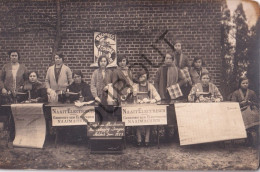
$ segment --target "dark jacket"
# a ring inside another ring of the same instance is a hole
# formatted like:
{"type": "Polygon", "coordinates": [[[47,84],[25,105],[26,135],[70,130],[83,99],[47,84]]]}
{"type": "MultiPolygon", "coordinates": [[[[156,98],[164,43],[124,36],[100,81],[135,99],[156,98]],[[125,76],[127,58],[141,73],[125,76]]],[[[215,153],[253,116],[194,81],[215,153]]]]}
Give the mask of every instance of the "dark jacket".
{"type": "Polygon", "coordinates": [[[157,70],[154,81],[154,85],[162,100],[163,99],[168,99],[167,95],[167,87],[178,83],[180,87],[184,84],[186,83],[186,82],[181,73],[179,69],[173,64],[170,66],[168,66],[168,69],[167,74],[164,74],[163,72],[163,68],[167,66],[164,65],[162,66],[157,70]],[[165,85],[163,84],[166,79],[167,82],[167,84],[165,85]],[[166,78],[165,77],[166,75],[166,78]]]}
{"type": "Polygon", "coordinates": [[[127,75],[129,76],[124,76],[126,75],[122,72],[121,68],[118,67],[117,69],[114,69],[112,79],[114,91],[113,92],[113,97],[117,99],[117,101],[121,102],[121,98],[119,98],[123,95],[127,95],[127,89],[129,89],[133,90],[133,76],[131,70],[128,68],[124,69],[127,71],[127,75]]]}
{"type": "Polygon", "coordinates": [[[192,81],[192,85],[194,85],[201,82],[201,79],[200,78],[202,73],[209,73],[207,69],[204,67],[201,68],[200,73],[200,75],[194,67],[191,67],[190,72],[189,70],[192,81]]]}
{"type": "Polygon", "coordinates": [[[248,88],[245,96],[243,95],[241,95],[241,93],[240,89],[237,90],[232,93],[231,101],[235,102],[239,102],[240,103],[240,107],[242,108],[249,105],[253,106],[258,107],[258,100],[256,95],[254,91],[249,89],[248,88]],[[248,101],[252,103],[249,104],[248,102],[244,104],[241,104],[242,101],[248,101]]]}
{"type": "Polygon", "coordinates": [[[25,81],[24,87],[23,85],[22,92],[23,92],[27,93],[22,100],[22,101],[27,100],[28,100],[29,96],[28,88],[30,88],[30,91],[31,99],[37,99],[37,102],[42,102],[40,103],[47,102],[48,102],[47,89],[45,88],[45,84],[38,81],[34,83],[31,83],[27,81],[26,83],[25,81]]]}
{"type": "MultiPolygon", "coordinates": [[[[90,86],[86,83],[83,81],[79,84],[77,84],[74,82],[66,88],[69,89],[69,92],[80,93],[80,90],[83,97],[84,97],[84,101],[87,101],[94,100],[93,96],[92,95],[90,90],[90,86]]],[[[71,102],[72,102],[79,99],[79,94],[77,95],[70,95],[69,98],[71,102]]]]}
{"type": "Polygon", "coordinates": [[[182,53],[179,54],[175,52],[175,54],[174,52],[175,56],[174,61],[176,66],[180,69],[182,69],[186,67],[190,68],[190,64],[188,58],[182,53]]]}

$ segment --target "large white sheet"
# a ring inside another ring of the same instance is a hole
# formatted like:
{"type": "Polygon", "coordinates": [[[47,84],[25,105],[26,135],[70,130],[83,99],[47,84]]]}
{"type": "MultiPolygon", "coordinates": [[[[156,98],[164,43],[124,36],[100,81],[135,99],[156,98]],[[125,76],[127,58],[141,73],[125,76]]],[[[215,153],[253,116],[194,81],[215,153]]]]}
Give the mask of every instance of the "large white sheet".
{"type": "Polygon", "coordinates": [[[179,131],[180,145],[186,145],[218,141],[236,139],[242,138],[246,138],[246,133],[245,128],[240,109],[239,104],[234,102],[224,102],[220,103],[176,103],[175,106],[178,128],[179,131]]]}
{"type": "Polygon", "coordinates": [[[43,111],[43,104],[12,104],[11,107],[12,113],[14,118],[15,128],[15,138],[12,145],[16,146],[23,147],[42,148],[45,140],[46,132],[46,124],[43,111]]]}

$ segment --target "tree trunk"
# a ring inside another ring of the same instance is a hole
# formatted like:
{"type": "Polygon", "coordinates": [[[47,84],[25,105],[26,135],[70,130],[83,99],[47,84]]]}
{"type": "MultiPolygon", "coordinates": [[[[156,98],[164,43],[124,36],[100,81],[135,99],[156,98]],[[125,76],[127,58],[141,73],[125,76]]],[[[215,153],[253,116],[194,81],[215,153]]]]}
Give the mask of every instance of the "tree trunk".
{"type": "Polygon", "coordinates": [[[61,7],[60,0],[56,0],[56,8],[57,14],[56,29],[56,33],[53,47],[52,52],[51,61],[53,60],[54,56],[54,55],[59,49],[61,42],[61,7]]]}

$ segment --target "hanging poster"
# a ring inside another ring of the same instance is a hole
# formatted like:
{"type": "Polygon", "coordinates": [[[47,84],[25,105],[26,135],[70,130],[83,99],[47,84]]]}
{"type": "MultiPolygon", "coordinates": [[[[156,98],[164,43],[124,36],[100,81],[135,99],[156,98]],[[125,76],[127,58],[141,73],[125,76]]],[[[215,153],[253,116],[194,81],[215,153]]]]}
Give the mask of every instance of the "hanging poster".
{"type": "Polygon", "coordinates": [[[94,67],[98,67],[97,61],[98,63],[98,58],[102,55],[106,55],[107,58],[109,63],[107,67],[115,67],[117,66],[116,61],[117,46],[116,43],[116,36],[115,34],[99,32],[94,32],[94,63],[89,66],[94,67]]]}

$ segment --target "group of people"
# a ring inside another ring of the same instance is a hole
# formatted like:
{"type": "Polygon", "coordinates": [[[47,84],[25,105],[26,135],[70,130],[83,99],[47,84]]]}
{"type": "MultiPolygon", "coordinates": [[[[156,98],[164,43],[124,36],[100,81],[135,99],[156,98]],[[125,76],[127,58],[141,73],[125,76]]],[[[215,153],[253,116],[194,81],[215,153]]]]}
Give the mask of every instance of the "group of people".
{"type": "MultiPolygon", "coordinates": [[[[154,85],[149,82],[149,72],[145,70],[140,70],[135,81],[127,56],[123,55],[118,55],[117,60],[118,67],[112,70],[107,68],[109,62],[105,55],[101,55],[98,60],[98,69],[94,70],[91,80],[90,85],[83,81],[83,74],[79,69],[72,72],[70,68],[64,64],[64,57],[62,53],[56,53],[54,57],[55,64],[48,68],[44,83],[38,82],[38,73],[34,71],[29,72],[25,65],[19,63],[20,55],[17,50],[12,50],[8,53],[11,63],[5,64],[2,68],[0,76],[1,103],[10,103],[14,100],[18,102],[26,101],[33,102],[48,102],[62,101],[67,98],[72,102],[76,100],[87,101],[94,100],[103,105],[108,105],[116,103],[128,102],[141,103],[155,103],[161,101],[181,100],[191,102],[222,102],[223,98],[216,85],[211,82],[211,76],[209,72],[205,67],[205,63],[201,57],[195,57],[191,66],[187,57],[183,54],[181,46],[181,41],[176,40],[174,44],[174,51],[165,53],[164,63],[157,70],[154,81],[154,85]]],[[[239,88],[231,95],[231,101],[239,102],[241,107],[244,121],[248,121],[247,128],[257,125],[259,121],[255,120],[258,116],[258,104],[257,97],[254,91],[248,89],[249,82],[247,78],[242,78],[239,82],[239,88]]],[[[145,139],[145,145],[149,145],[150,126],[144,127],[146,132],[145,139]]],[[[137,127],[137,145],[141,145],[141,131],[142,127],[137,127]]]]}
{"type": "Polygon", "coordinates": [[[149,72],[145,70],[138,71],[137,80],[134,80],[133,74],[129,66],[128,58],[124,55],[118,55],[117,62],[118,67],[113,70],[106,68],[108,64],[108,60],[105,55],[101,55],[98,60],[98,66],[100,67],[93,72],[90,85],[83,81],[83,74],[79,69],[72,72],[70,68],[64,64],[64,57],[62,53],[56,53],[54,57],[55,64],[49,67],[47,71],[44,84],[38,80],[38,75],[37,71],[28,71],[25,65],[19,63],[20,55],[18,51],[14,50],[8,52],[11,62],[3,66],[0,77],[0,88],[2,92],[2,103],[8,103],[8,99],[3,98],[3,96],[10,96],[12,102],[14,98],[18,102],[24,101],[37,102],[47,102],[64,101],[64,95],[69,98],[70,102],[77,101],[81,95],[84,101],[94,100],[104,105],[112,103],[120,103],[124,101],[128,102],[145,103],[149,102],[154,103],[163,100],[183,99],[191,102],[222,101],[223,98],[215,85],[210,82],[210,76],[208,70],[203,65],[204,63],[202,58],[194,58],[191,68],[187,57],[183,55],[180,48],[181,42],[175,43],[176,49],[175,53],[167,52],[165,56],[164,63],[157,71],[154,81],[154,85],[149,82],[149,72]]]}

